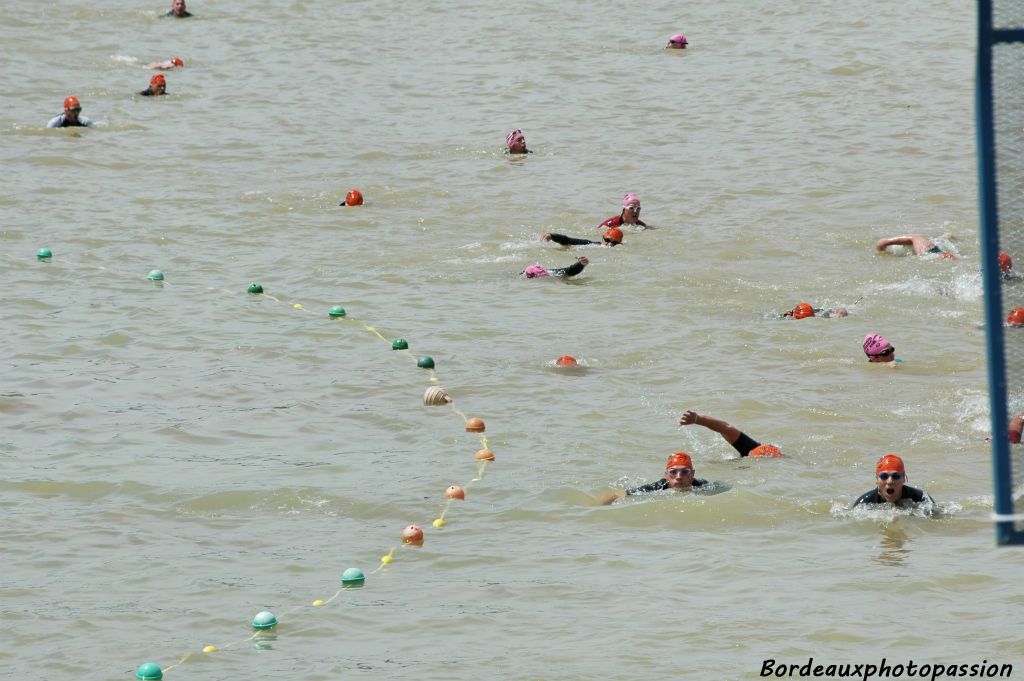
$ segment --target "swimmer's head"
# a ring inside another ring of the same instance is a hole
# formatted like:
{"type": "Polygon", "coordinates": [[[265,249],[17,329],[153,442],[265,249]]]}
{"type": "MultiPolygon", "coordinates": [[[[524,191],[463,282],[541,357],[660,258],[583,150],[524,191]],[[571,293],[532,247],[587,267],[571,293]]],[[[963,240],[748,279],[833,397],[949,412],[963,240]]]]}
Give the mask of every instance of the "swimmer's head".
{"type": "Polygon", "coordinates": [[[176,67],[183,67],[184,65],[182,58],[176,56],[171,59],[171,63],[176,67]]]}
{"type": "Polygon", "coordinates": [[[64,111],[80,111],[82,107],[78,98],[74,96],[68,96],[64,101],[64,111]]]}
{"type": "Polygon", "coordinates": [[[902,496],[902,491],[907,478],[903,461],[900,457],[894,454],[887,454],[880,458],[876,465],[876,484],[880,496],[888,502],[897,502],[902,496]]]}
{"type": "Polygon", "coordinates": [[[569,367],[574,367],[578,365],[577,360],[573,356],[569,355],[565,355],[558,358],[555,362],[556,366],[569,367]]]}
{"type": "Polygon", "coordinates": [[[1006,324],[1012,327],[1020,327],[1024,326],[1024,307],[1019,306],[1012,309],[1007,318],[1006,324]]]}
{"type": "Polygon", "coordinates": [[[869,334],[865,336],[863,343],[863,349],[867,357],[869,362],[891,362],[894,358],[894,347],[883,337],[879,334],[869,334]]]}
{"type": "Polygon", "coordinates": [[[522,153],[526,150],[525,136],[521,129],[514,129],[516,130],[509,131],[506,136],[506,141],[509,151],[513,153],[522,153]]]}
{"type": "Polygon", "coordinates": [[[356,206],[363,205],[363,196],[358,189],[352,189],[347,193],[344,204],[348,206],[356,206]]]}
{"type": "Polygon", "coordinates": [[[792,311],[791,316],[795,319],[801,319],[815,316],[813,307],[809,304],[805,302],[800,302],[792,311]]]}
{"type": "Polygon", "coordinates": [[[602,242],[612,246],[621,244],[623,240],[623,233],[621,229],[617,227],[611,227],[602,236],[602,242]]]}
{"type": "Polygon", "coordinates": [[[686,38],[683,34],[675,34],[669,40],[666,49],[686,49],[688,42],[686,38]]]}
{"type": "Polygon", "coordinates": [[[1000,252],[998,258],[999,268],[1002,273],[1007,273],[1011,271],[1013,267],[1013,263],[1011,258],[1008,254],[1004,252],[1000,252]]]}
{"type": "Polygon", "coordinates": [[[150,86],[153,86],[161,84],[166,84],[166,78],[161,74],[156,74],[151,77],[150,86]]]}
{"type": "Polygon", "coordinates": [[[640,200],[637,194],[633,193],[628,193],[623,197],[622,202],[622,208],[624,209],[632,207],[639,209],[640,207],[640,200]]]}
{"type": "Polygon", "coordinates": [[[668,458],[665,470],[665,478],[671,488],[678,490],[684,490],[688,489],[692,486],[694,475],[694,468],[690,456],[684,452],[676,452],[668,458]]]}
{"type": "Polygon", "coordinates": [[[526,278],[533,278],[550,276],[549,274],[543,267],[538,264],[533,264],[524,269],[523,274],[526,278]]]}
{"type": "Polygon", "coordinates": [[[783,454],[779,448],[771,444],[762,444],[750,450],[748,457],[775,458],[782,457],[783,454]]]}

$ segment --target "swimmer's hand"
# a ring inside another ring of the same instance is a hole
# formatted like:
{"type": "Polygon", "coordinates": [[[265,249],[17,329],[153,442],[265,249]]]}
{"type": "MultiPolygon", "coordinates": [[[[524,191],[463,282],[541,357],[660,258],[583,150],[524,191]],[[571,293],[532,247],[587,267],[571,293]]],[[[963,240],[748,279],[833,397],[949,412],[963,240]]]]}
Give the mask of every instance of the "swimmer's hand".
{"type": "Polygon", "coordinates": [[[833,312],[832,316],[841,318],[848,316],[848,311],[844,308],[838,308],[833,312]]]}
{"type": "Polygon", "coordinates": [[[694,424],[696,424],[699,417],[697,413],[691,410],[687,410],[679,419],[679,425],[684,426],[694,424]]]}
{"type": "Polygon", "coordinates": [[[540,236],[540,240],[543,241],[550,241],[551,239],[551,234],[549,233],[545,233],[540,236]]]}
{"type": "Polygon", "coordinates": [[[589,264],[589,260],[587,257],[583,256],[577,256],[577,261],[578,261],[585,266],[585,265],[589,264]]]}

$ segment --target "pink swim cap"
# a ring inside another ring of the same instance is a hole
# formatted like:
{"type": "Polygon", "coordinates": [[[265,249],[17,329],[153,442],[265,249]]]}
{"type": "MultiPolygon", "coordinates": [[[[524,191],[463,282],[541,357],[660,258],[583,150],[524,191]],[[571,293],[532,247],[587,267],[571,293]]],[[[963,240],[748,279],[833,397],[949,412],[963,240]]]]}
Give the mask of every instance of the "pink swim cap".
{"type": "Polygon", "coordinates": [[[519,129],[514,129],[516,130],[509,131],[506,136],[507,146],[511,150],[517,141],[524,138],[523,132],[519,129]]]}
{"type": "Polygon", "coordinates": [[[623,198],[622,203],[622,207],[625,208],[633,205],[640,206],[640,200],[637,194],[633,193],[627,193],[623,198]]]}
{"type": "Polygon", "coordinates": [[[670,37],[669,42],[678,45],[685,46],[689,43],[686,38],[683,34],[676,34],[670,37]]]}
{"type": "Polygon", "coordinates": [[[863,343],[863,349],[866,355],[870,357],[882,355],[887,349],[891,347],[890,343],[883,337],[879,334],[869,334],[865,336],[863,343]]]}
{"type": "Polygon", "coordinates": [[[523,275],[528,278],[545,277],[550,275],[543,267],[538,264],[534,264],[529,266],[523,271],[523,275]]]}

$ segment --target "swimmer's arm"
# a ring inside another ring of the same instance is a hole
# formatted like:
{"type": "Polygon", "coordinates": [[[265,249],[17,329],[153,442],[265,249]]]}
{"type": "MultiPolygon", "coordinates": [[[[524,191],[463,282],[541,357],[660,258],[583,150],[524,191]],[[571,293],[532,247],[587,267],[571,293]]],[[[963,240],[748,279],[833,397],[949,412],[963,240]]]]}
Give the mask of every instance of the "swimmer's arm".
{"type": "Polygon", "coordinates": [[[913,246],[913,237],[909,235],[904,235],[880,240],[876,243],[876,249],[880,252],[884,252],[887,247],[895,245],[908,246],[913,246]]]}
{"type": "Polygon", "coordinates": [[[579,256],[576,263],[564,268],[559,268],[551,271],[552,276],[565,277],[567,278],[575,276],[581,273],[585,268],[589,261],[586,257],[579,256]]]}
{"type": "Polygon", "coordinates": [[[627,494],[622,490],[616,490],[607,493],[598,498],[595,505],[610,505],[627,494]]]}
{"type": "Polygon", "coordinates": [[[683,414],[679,420],[679,425],[683,426],[693,424],[702,426],[720,434],[729,444],[734,444],[740,437],[741,431],[725,421],[712,416],[700,415],[690,409],[683,414]]]}
{"type": "Polygon", "coordinates": [[[597,242],[587,239],[570,237],[566,235],[555,233],[551,233],[542,235],[541,239],[547,241],[552,241],[564,246],[571,245],[585,245],[596,244],[597,242]]]}

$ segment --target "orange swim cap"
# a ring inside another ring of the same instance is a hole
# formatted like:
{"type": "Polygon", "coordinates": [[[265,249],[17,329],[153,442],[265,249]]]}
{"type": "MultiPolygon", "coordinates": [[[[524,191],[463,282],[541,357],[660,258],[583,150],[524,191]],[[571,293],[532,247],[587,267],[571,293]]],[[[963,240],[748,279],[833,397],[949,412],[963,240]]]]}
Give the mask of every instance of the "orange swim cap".
{"type": "Polygon", "coordinates": [[[82,109],[78,98],[74,96],[68,96],[64,101],[64,110],[82,109]]]}
{"type": "Polygon", "coordinates": [[[363,197],[361,193],[358,189],[352,189],[347,193],[345,203],[349,206],[354,206],[363,205],[363,197]]]}
{"type": "Polygon", "coordinates": [[[805,302],[801,302],[792,310],[792,317],[795,319],[800,319],[814,316],[814,310],[812,306],[805,302]]]}
{"type": "Polygon", "coordinates": [[[1008,316],[1007,323],[1009,326],[1018,327],[1024,326],[1024,307],[1018,306],[1013,309],[1008,316]]]}
{"type": "Polygon", "coordinates": [[[162,84],[166,84],[165,77],[161,74],[156,74],[152,76],[150,81],[150,85],[162,84]]]}
{"type": "Polygon", "coordinates": [[[684,452],[676,452],[669,457],[666,464],[666,469],[677,467],[682,467],[693,468],[691,456],[684,452]]]}
{"type": "Polygon", "coordinates": [[[555,363],[559,366],[577,366],[577,360],[570,355],[566,355],[557,359],[555,363]]]}
{"type": "Polygon", "coordinates": [[[1004,273],[1008,272],[1012,269],[1013,265],[1012,259],[1008,254],[1004,252],[1000,252],[998,258],[1000,271],[1004,273]]]}
{"type": "Polygon", "coordinates": [[[783,457],[783,454],[779,448],[771,444],[762,444],[750,450],[748,456],[752,457],[773,458],[783,457]]]}
{"type": "Polygon", "coordinates": [[[176,56],[171,59],[172,64],[176,67],[183,67],[183,62],[182,58],[176,56]]]}
{"type": "Polygon", "coordinates": [[[876,473],[887,472],[905,472],[904,463],[902,459],[898,456],[890,453],[885,455],[879,459],[876,465],[876,473]]]}
{"type": "Polygon", "coordinates": [[[621,229],[617,227],[612,227],[605,232],[603,236],[606,239],[611,241],[615,244],[621,244],[623,240],[623,233],[621,229]]]}

